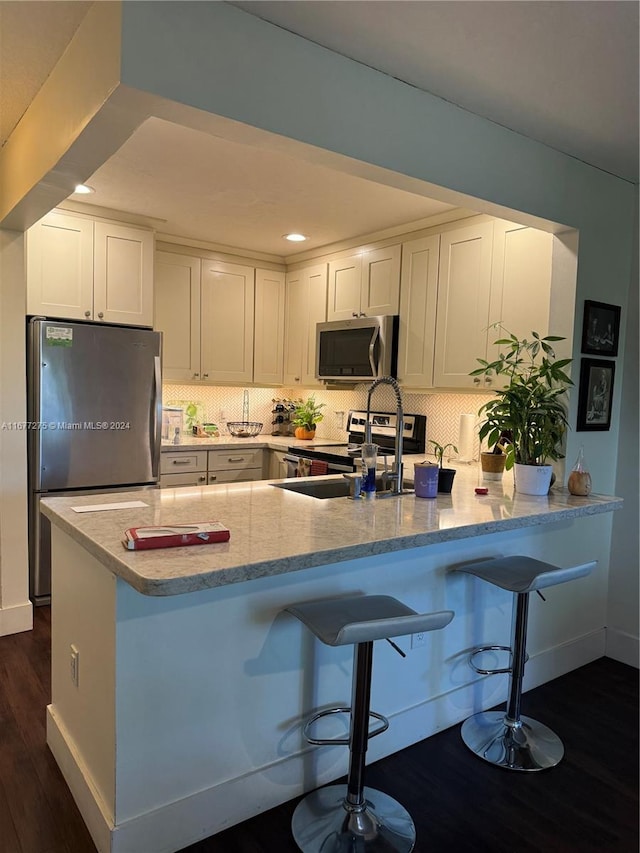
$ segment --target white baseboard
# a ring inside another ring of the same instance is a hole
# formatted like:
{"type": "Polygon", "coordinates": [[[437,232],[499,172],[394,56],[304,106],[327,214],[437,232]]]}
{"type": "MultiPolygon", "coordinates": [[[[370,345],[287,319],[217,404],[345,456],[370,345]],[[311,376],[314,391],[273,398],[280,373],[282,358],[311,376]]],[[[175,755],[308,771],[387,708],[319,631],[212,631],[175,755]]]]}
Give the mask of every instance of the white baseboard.
{"type": "MultiPolygon", "coordinates": [[[[345,774],[347,759],[347,749],[322,747],[287,757],[267,767],[261,767],[241,777],[224,782],[116,825],[112,824],[93,784],[62,723],[49,706],[47,720],[47,741],[62,771],[99,853],[171,853],[296,797],[305,790],[311,790],[345,774]]],[[[501,702],[506,698],[507,675],[483,677],[392,715],[389,731],[369,742],[369,763],[394,753],[461,721],[471,714],[501,702]]],[[[604,629],[538,655],[528,661],[525,688],[530,689],[603,656],[605,652],[605,633],[604,629]]]]}
{"type": "Polygon", "coordinates": [[[85,822],[99,853],[111,853],[111,838],[113,831],[113,823],[108,819],[106,810],[78,751],[64,724],[57,716],[53,707],[50,704],[47,708],[46,725],[46,735],[47,743],[61,771],[85,822]]]}
{"type": "Polygon", "coordinates": [[[8,607],[0,608],[0,636],[3,636],[26,631],[32,630],[33,626],[33,605],[29,600],[21,604],[8,607]]]}
{"type": "Polygon", "coordinates": [[[623,663],[627,664],[636,668],[640,668],[640,642],[639,638],[618,630],[607,628],[606,639],[606,656],[623,663]]]}

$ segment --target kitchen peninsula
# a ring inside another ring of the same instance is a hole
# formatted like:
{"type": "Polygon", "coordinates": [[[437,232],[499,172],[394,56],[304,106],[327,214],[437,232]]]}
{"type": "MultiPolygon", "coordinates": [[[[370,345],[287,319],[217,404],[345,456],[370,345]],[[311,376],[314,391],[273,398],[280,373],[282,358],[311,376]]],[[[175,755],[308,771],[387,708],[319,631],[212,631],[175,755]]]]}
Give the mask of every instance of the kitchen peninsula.
{"type": "MultiPolygon", "coordinates": [[[[476,496],[477,468],[459,469],[452,495],[421,501],[412,494],[373,501],[321,500],[277,488],[270,481],[128,493],[126,499],[146,504],[134,509],[76,513],[73,506],[119,502],[121,495],[43,500],[43,510],[53,524],[52,703],[48,710],[48,741],[100,851],[160,853],[176,850],[343,774],[347,751],[338,748],[310,749],[302,737],[300,726],[311,709],[345,702],[350,694],[350,650],[318,646],[282,608],[295,601],[351,593],[391,593],[419,611],[450,608],[457,613],[452,625],[422,648],[409,649],[409,638],[402,638],[406,661],[383,643],[377,653],[372,707],[392,718],[389,731],[370,743],[370,760],[392,753],[505,698],[505,676],[478,679],[466,665],[466,651],[478,641],[505,642],[510,618],[510,594],[446,572],[455,562],[499,554],[526,553],[561,565],[607,558],[598,541],[606,540],[611,511],[621,507],[621,500],[603,496],[575,497],[560,489],[543,498],[514,494],[510,479],[491,485],[488,496],[476,496]],[[229,543],[146,552],[129,552],[121,545],[124,528],[218,520],[232,531],[229,543]],[[76,654],[75,681],[69,671],[69,655],[76,654]]],[[[547,603],[532,601],[527,688],[603,655],[604,571],[549,594],[547,603]]]]}

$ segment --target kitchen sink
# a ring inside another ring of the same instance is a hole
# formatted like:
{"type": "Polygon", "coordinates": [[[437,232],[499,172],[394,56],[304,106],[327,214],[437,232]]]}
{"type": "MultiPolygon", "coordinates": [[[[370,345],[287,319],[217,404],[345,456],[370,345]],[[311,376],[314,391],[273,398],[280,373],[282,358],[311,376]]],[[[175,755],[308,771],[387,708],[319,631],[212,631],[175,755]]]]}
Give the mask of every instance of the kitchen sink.
{"type": "Polygon", "coordinates": [[[349,495],[349,483],[345,480],[337,481],[321,481],[305,480],[300,482],[278,483],[273,485],[276,487],[313,497],[319,499],[326,499],[340,497],[345,497],[349,495]]]}
{"type": "MultiPolygon", "coordinates": [[[[309,479],[302,479],[298,482],[273,483],[272,486],[305,495],[318,499],[325,499],[341,497],[347,497],[349,494],[349,483],[346,479],[340,480],[323,480],[313,478],[309,479]]],[[[383,488],[382,478],[378,478],[376,482],[376,486],[379,491],[383,488]]]]}

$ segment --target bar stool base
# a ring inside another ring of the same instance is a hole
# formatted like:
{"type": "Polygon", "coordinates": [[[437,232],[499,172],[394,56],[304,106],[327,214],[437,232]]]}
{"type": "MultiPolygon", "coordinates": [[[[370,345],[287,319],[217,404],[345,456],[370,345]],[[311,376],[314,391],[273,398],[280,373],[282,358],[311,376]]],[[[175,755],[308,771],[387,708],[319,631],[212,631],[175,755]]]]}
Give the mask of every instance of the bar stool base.
{"type": "Polygon", "coordinates": [[[461,730],[462,739],[469,749],[481,758],[492,764],[512,770],[535,771],[551,768],[558,764],[564,755],[564,748],[562,742],[554,732],[542,723],[525,716],[520,717],[522,725],[518,727],[508,726],[505,721],[505,712],[480,712],[463,722],[461,730]]]}
{"type": "Polygon", "coordinates": [[[302,853],[389,853],[411,853],[415,843],[415,828],[409,813],[391,797],[374,789],[364,788],[366,807],[363,811],[351,811],[345,805],[347,785],[336,785],[315,790],[305,797],[296,807],[292,820],[292,831],[295,840],[302,853]]]}

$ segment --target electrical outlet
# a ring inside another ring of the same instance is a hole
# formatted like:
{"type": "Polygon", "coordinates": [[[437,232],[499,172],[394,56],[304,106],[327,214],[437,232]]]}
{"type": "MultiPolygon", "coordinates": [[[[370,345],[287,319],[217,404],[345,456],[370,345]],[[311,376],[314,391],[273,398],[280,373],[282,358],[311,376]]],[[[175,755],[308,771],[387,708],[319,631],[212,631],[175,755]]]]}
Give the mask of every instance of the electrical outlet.
{"type": "Polygon", "coordinates": [[[71,644],[70,649],[70,674],[72,682],[77,688],[79,684],[79,651],[75,645],[71,644]]]}
{"type": "Polygon", "coordinates": [[[426,645],[426,632],[419,632],[411,635],[411,649],[414,649],[422,647],[426,645]]]}

